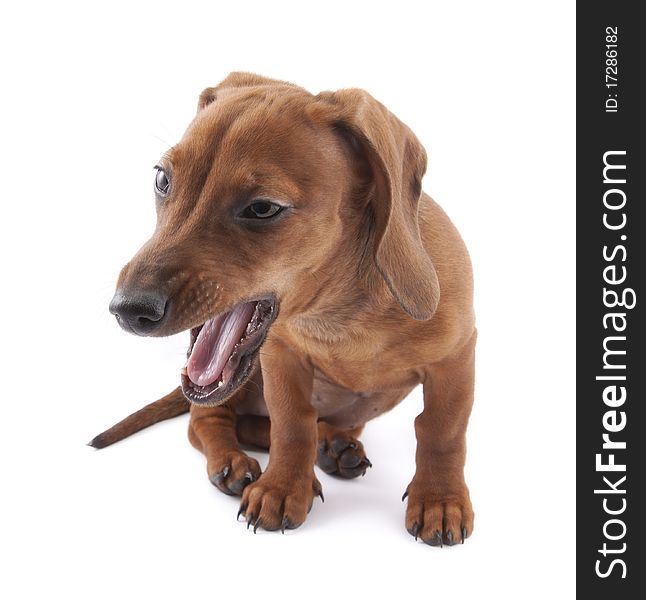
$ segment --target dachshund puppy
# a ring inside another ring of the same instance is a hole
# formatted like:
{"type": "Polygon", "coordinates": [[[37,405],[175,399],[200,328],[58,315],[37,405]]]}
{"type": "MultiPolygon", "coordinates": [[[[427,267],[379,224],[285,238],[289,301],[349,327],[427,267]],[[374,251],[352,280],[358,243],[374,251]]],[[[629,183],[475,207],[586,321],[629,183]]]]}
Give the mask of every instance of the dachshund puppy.
{"type": "Polygon", "coordinates": [[[423,384],[424,410],[414,421],[417,440],[416,472],[407,489],[406,529],[432,547],[463,542],[473,532],[473,512],[463,474],[466,428],[473,401],[476,330],[472,301],[472,272],[466,248],[446,214],[420,187],[426,167],[426,152],[411,130],[365,91],[350,89],[313,95],[293,84],[244,73],[232,73],[218,87],[206,89],[200,96],[197,115],[178,144],[164,154],[156,168],[157,227],[154,233],[121,272],[110,309],[125,330],[138,335],[167,336],[190,329],[190,345],[179,388],[95,438],[90,444],[101,448],[148,425],[190,410],[189,440],[206,455],[209,480],[224,493],[241,495],[240,512],[255,529],[276,530],[301,526],[316,496],[324,497],[313,466],[344,478],[356,477],[372,466],[358,438],[366,422],[393,408],[419,384],[423,384]],[[240,448],[243,443],[270,449],[266,472],[240,448]]]}

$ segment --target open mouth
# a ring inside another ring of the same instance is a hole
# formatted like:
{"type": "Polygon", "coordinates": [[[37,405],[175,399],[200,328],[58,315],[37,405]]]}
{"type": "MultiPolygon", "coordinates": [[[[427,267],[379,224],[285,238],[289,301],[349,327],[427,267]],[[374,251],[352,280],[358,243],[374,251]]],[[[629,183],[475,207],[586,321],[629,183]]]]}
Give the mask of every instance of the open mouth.
{"type": "Polygon", "coordinates": [[[205,405],[215,405],[223,403],[251,374],[255,358],[266,336],[267,330],[277,315],[277,304],[274,296],[237,304],[230,311],[219,314],[201,325],[192,329],[186,364],[181,375],[183,393],[190,402],[205,405]]]}

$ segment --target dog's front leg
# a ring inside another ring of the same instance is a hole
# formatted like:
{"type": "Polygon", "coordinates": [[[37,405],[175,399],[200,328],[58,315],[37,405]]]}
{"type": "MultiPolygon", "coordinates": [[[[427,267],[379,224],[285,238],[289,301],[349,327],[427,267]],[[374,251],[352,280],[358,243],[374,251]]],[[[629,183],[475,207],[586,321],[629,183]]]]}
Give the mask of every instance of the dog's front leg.
{"type": "Polygon", "coordinates": [[[466,452],[466,429],[473,402],[475,341],[476,337],[475,331],[468,343],[455,355],[429,367],[424,385],[424,410],[415,420],[417,443],[415,476],[407,488],[408,502],[406,517],[406,529],[414,536],[433,546],[450,545],[466,539],[472,533],[474,516],[463,472],[466,452]]]}
{"type": "Polygon", "coordinates": [[[236,402],[247,392],[243,389],[238,392],[223,405],[212,407],[201,407],[193,404],[190,409],[191,414],[188,432],[189,439],[192,445],[205,454],[207,461],[207,471],[210,482],[221,491],[229,495],[241,495],[245,486],[259,478],[261,471],[259,464],[254,458],[248,456],[241,450],[236,433],[236,422],[238,418],[235,411],[236,402]]]}
{"type": "Polygon", "coordinates": [[[265,399],[271,420],[269,464],[265,472],[258,481],[248,486],[243,493],[240,510],[245,515],[248,525],[253,525],[254,531],[259,527],[269,530],[296,528],[303,523],[316,495],[322,496],[321,485],[313,473],[317,450],[317,414],[311,403],[313,379],[312,368],[306,359],[299,356],[277,340],[267,340],[261,351],[261,362],[265,399]]]}

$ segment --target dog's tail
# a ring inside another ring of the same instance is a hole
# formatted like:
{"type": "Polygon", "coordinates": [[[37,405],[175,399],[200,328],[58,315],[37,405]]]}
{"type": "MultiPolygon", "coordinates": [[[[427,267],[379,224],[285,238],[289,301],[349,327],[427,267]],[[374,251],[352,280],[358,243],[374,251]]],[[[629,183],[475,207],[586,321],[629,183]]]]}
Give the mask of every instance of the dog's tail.
{"type": "Polygon", "coordinates": [[[158,422],[178,416],[189,411],[190,404],[184,396],[180,386],[167,395],[132,414],[91,440],[88,445],[98,449],[104,448],[158,422]]]}

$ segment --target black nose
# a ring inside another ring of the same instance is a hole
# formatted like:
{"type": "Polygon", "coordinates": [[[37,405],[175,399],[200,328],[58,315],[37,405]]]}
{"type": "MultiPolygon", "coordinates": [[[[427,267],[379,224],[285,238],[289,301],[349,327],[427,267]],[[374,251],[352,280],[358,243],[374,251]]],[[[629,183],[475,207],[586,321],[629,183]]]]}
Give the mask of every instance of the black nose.
{"type": "Polygon", "coordinates": [[[118,289],[109,305],[110,312],[115,315],[122,328],[138,335],[152,335],[161,325],[166,311],[167,297],[159,292],[139,291],[126,292],[118,289]]]}

